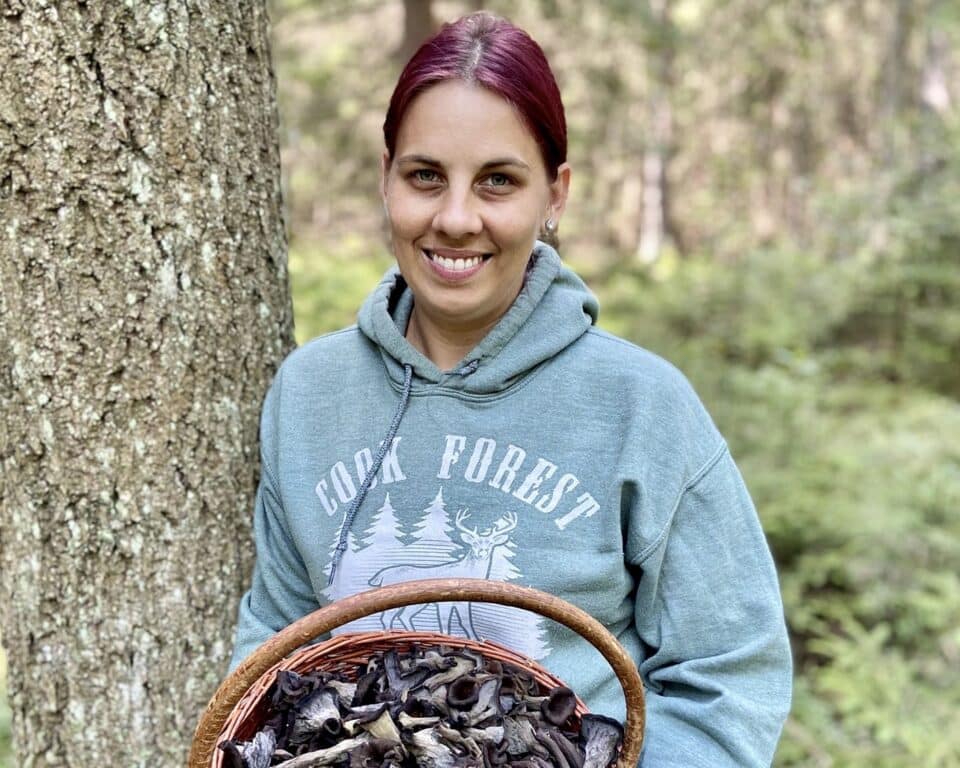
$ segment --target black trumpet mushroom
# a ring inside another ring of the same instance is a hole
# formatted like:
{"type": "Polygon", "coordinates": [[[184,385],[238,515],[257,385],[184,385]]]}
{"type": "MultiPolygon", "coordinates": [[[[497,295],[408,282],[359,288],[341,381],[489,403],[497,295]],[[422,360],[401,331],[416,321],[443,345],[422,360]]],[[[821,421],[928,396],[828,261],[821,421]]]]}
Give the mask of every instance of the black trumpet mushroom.
{"type": "Polygon", "coordinates": [[[623,729],[619,722],[601,715],[587,714],[581,720],[581,737],[585,758],[583,768],[606,768],[615,758],[623,737],[623,729]]]}
{"type": "Polygon", "coordinates": [[[389,740],[372,738],[350,752],[349,759],[349,768],[382,768],[385,763],[399,763],[403,756],[395,743],[389,740]]]}
{"type": "Polygon", "coordinates": [[[553,689],[541,704],[541,712],[546,720],[556,726],[563,726],[574,713],[576,706],[576,699],[573,691],[563,686],[553,689]]]}
{"type": "Polygon", "coordinates": [[[608,768],[616,758],[623,733],[619,723],[599,715],[576,715],[577,698],[568,687],[543,688],[529,671],[500,660],[489,660],[477,651],[440,645],[376,653],[351,674],[316,671],[301,675],[292,671],[280,671],[266,698],[265,726],[249,742],[223,741],[224,768],[504,768],[608,768]]]}
{"type": "Polygon", "coordinates": [[[290,738],[291,743],[305,743],[315,736],[321,736],[332,745],[332,740],[339,736],[342,729],[341,717],[339,707],[339,696],[333,688],[325,687],[315,691],[300,701],[297,715],[294,721],[290,738]]]}
{"type": "Polygon", "coordinates": [[[250,742],[243,742],[225,741],[219,745],[224,754],[224,768],[269,768],[276,746],[276,737],[272,729],[267,728],[257,733],[250,742]]]}
{"type": "Polygon", "coordinates": [[[472,707],[477,701],[480,688],[479,682],[473,677],[464,676],[452,682],[447,687],[447,703],[452,707],[459,709],[466,709],[472,707]]]}

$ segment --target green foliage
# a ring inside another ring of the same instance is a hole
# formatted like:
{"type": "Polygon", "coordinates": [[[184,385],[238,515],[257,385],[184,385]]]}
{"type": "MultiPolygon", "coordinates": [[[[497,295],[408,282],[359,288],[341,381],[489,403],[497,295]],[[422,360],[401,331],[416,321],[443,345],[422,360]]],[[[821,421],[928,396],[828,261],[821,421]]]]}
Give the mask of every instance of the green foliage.
{"type": "Polygon", "coordinates": [[[11,747],[11,712],[5,695],[7,688],[7,664],[5,654],[0,647],[0,768],[12,768],[11,747]]]}
{"type": "MultiPolygon", "coordinates": [[[[681,264],[661,263],[652,275],[635,269],[594,276],[608,326],[671,359],[687,372],[724,432],[751,488],[778,564],[797,665],[796,703],[776,765],[938,766],[960,763],[960,614],[960,403],[930,391],[940,389],[915,370],[898,377],[878,377],[870,350],[881,347],[883,324],[863,325],[853,319],[890,283],[889,274],[868,260],[841,262],[767,249],[728,265],[705,259],[681,264]],[[856,340],[836,335],[854,324],[859,328],[856,340]]],[[[960,359],[941,335],[919,331],[903,338],[899,354],[912,361],[931,348],[957,372],[960,359]]],[[[898,260],[903,278],[941,237],[937,230],[917,228],[927,234],[898,260]]],[[[914,312],[917,298],[905,303],[914,312]]]]}
{"type": "Polygon", "coordinates": [[[883,221],[882,241],[877,252],[865,255],[870,267],[852,305],[826,340],[834,348],[827,358],[831,366],[842,372],[852,365],[871,370],[876,375],[893,381],[910,382],[960,399],[960,217],[960,157],[952,147],[960,146],[960,130],[934,150],[944,153],[943,157],[931,156],[920,167],[903,172],[896,181],[883,221]]]}
{"type": "Polygon", "coordinates": [[[393,261],[383,246],[377,247],[356,238],[347,238],[332,247],[296,243],[291,246],[289,254],[289,266],[295,311],[296,341],[301,344],[318,335],[353,324],[361,301],[379,281],[393,261]]]}
{"type": "Polygon", "coordinates": [[[830,265],[802,252],[757,250],[728,265],[706,258],[677,261],[675,257],[662,259],[649,274],[637,267],[618,275],[604,308],[609,321],[624,333],[642,333],[650,339],[669,341],[672,355],[692,364],[706,353],[725,362],[755,368],[770,364],[803,369],[819,339],[843,317],[853,288],[850,265],[840,263],[830,265]],[[636,296],[646,297],[637,322],[624,322],[620,319],[637,315],[636,296]]]}

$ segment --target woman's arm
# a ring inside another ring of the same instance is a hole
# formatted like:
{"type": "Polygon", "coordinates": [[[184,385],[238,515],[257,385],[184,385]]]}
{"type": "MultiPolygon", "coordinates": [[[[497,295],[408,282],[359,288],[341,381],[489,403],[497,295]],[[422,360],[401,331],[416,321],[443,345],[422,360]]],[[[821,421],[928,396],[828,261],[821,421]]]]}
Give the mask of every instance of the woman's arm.
{"type": "Polygon", "coordinates": [[[642,768],[750,768],[770,765],[791,701],[792,663],[775,568],[753,505],[738,470],[724,444],[683,489],[664,531],[633,562],[639,577],[636,605],[636,627],[648,653],[639,667],[647,689],[647,731],[641,763],[642,768]]]}
{"type": "Polygon", "coordinates": [[[281,375],[279,373],[265,399],[261,420],[261,477],[256,497],[254,515],[254,535],[256,559],[250,590],[241,599],[232,659],[230,665],[231,671],[249,654],[276,632],[319,607],[306,568],[288,530],[275,469],[272,462],[277,431],[277,401],[281,387],[281,375]]]}

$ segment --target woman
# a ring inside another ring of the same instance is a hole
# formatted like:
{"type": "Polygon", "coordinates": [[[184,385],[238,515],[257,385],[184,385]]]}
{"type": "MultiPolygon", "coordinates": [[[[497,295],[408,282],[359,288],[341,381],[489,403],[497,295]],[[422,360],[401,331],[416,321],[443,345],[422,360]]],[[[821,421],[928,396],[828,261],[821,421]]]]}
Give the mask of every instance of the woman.
{"type": "MultiPolygon", "coordinates": [[[[566,129],[560,95],[542,51],[524,32],[487,14],[475,14],[448,26],[417,52],[400,77],[385,120],[382,191],[397,263],[360,309],[358,325],[312,341],[286,359],[266,398],[262,422],[262,475],[255,516],[257,563],[251,589],[241,603],[233,666],[274,632],[327,602],[376,586],[422,577],[461,576],[515,581],[564,597],[600,619],[635,657],[647,687],[647,728],[642,766],[769,766],[789,703],[791,665],[776,576],[752,503],[722,438],[685,379],[666,361],[596,328],[597,301],[544,240],[554,236],[567,199],[566,129]]],[[[623,697],[607,665],[576,635],[532,614],[498,606],[441,604],[396,610],[352,624],[348,629],[412,628],[491,638],[538,659],[578,692],[594,711],[623,717],[623,697]]]]}

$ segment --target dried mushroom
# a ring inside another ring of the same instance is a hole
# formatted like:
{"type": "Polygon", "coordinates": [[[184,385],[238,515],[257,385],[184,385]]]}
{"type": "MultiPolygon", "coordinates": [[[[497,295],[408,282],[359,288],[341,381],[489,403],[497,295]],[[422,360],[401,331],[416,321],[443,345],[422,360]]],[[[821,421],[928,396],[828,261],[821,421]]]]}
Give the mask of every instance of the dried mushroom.
{"type": "Polygon", "coordinates": [[[583,768],[604,768],[612,762],[622,741],[623,732],[619,722],[603,716],[589,714],[583,716],[581,723],[581,735],[584,741],[584,749],[585,759],[583,768]]]}
{"type": "Polygon", "coordinates": [[[556,726],[563,726],[574,713],[576,706],[575,696],[570,689],[562,686],[552,690],[546,700],[541,703],[541,712],[546,720],[556,726]]]}
{"type": "Polygon", "coordinates": [[[221,743],[220,747],[224,754],[224,768],[269,768],[276,748],[276,737],[272,729],[266,728],[256,734],[252,742],[240,743],[229,741],[221,743]]]}
{"type": "Polygon", "coordinates": [[[291,743],[304,743],[314,740],[319,736],[333,739],[339,736],[342,728],[339,706],[339,696],[335,689],[326,687],[317,690],[303,698],[294,721],[290,737],[291,743]]]}
{"type": "Polygon", "coordinates": [[[616,758],[623,734],[620,723],[598,715],[575,716],[576,699],[571,689],[560,686],[544,692],[529,672],[504,662],[489,660],[476,651],[439,646],[375,654],[351,676],[318,671],[304,675],[281,670],[268,694],[268,710],[265,725],[249,742],[223,741],[224,768],[318,768],[328,766],[342,768],[607,768],[616,758]]]}

